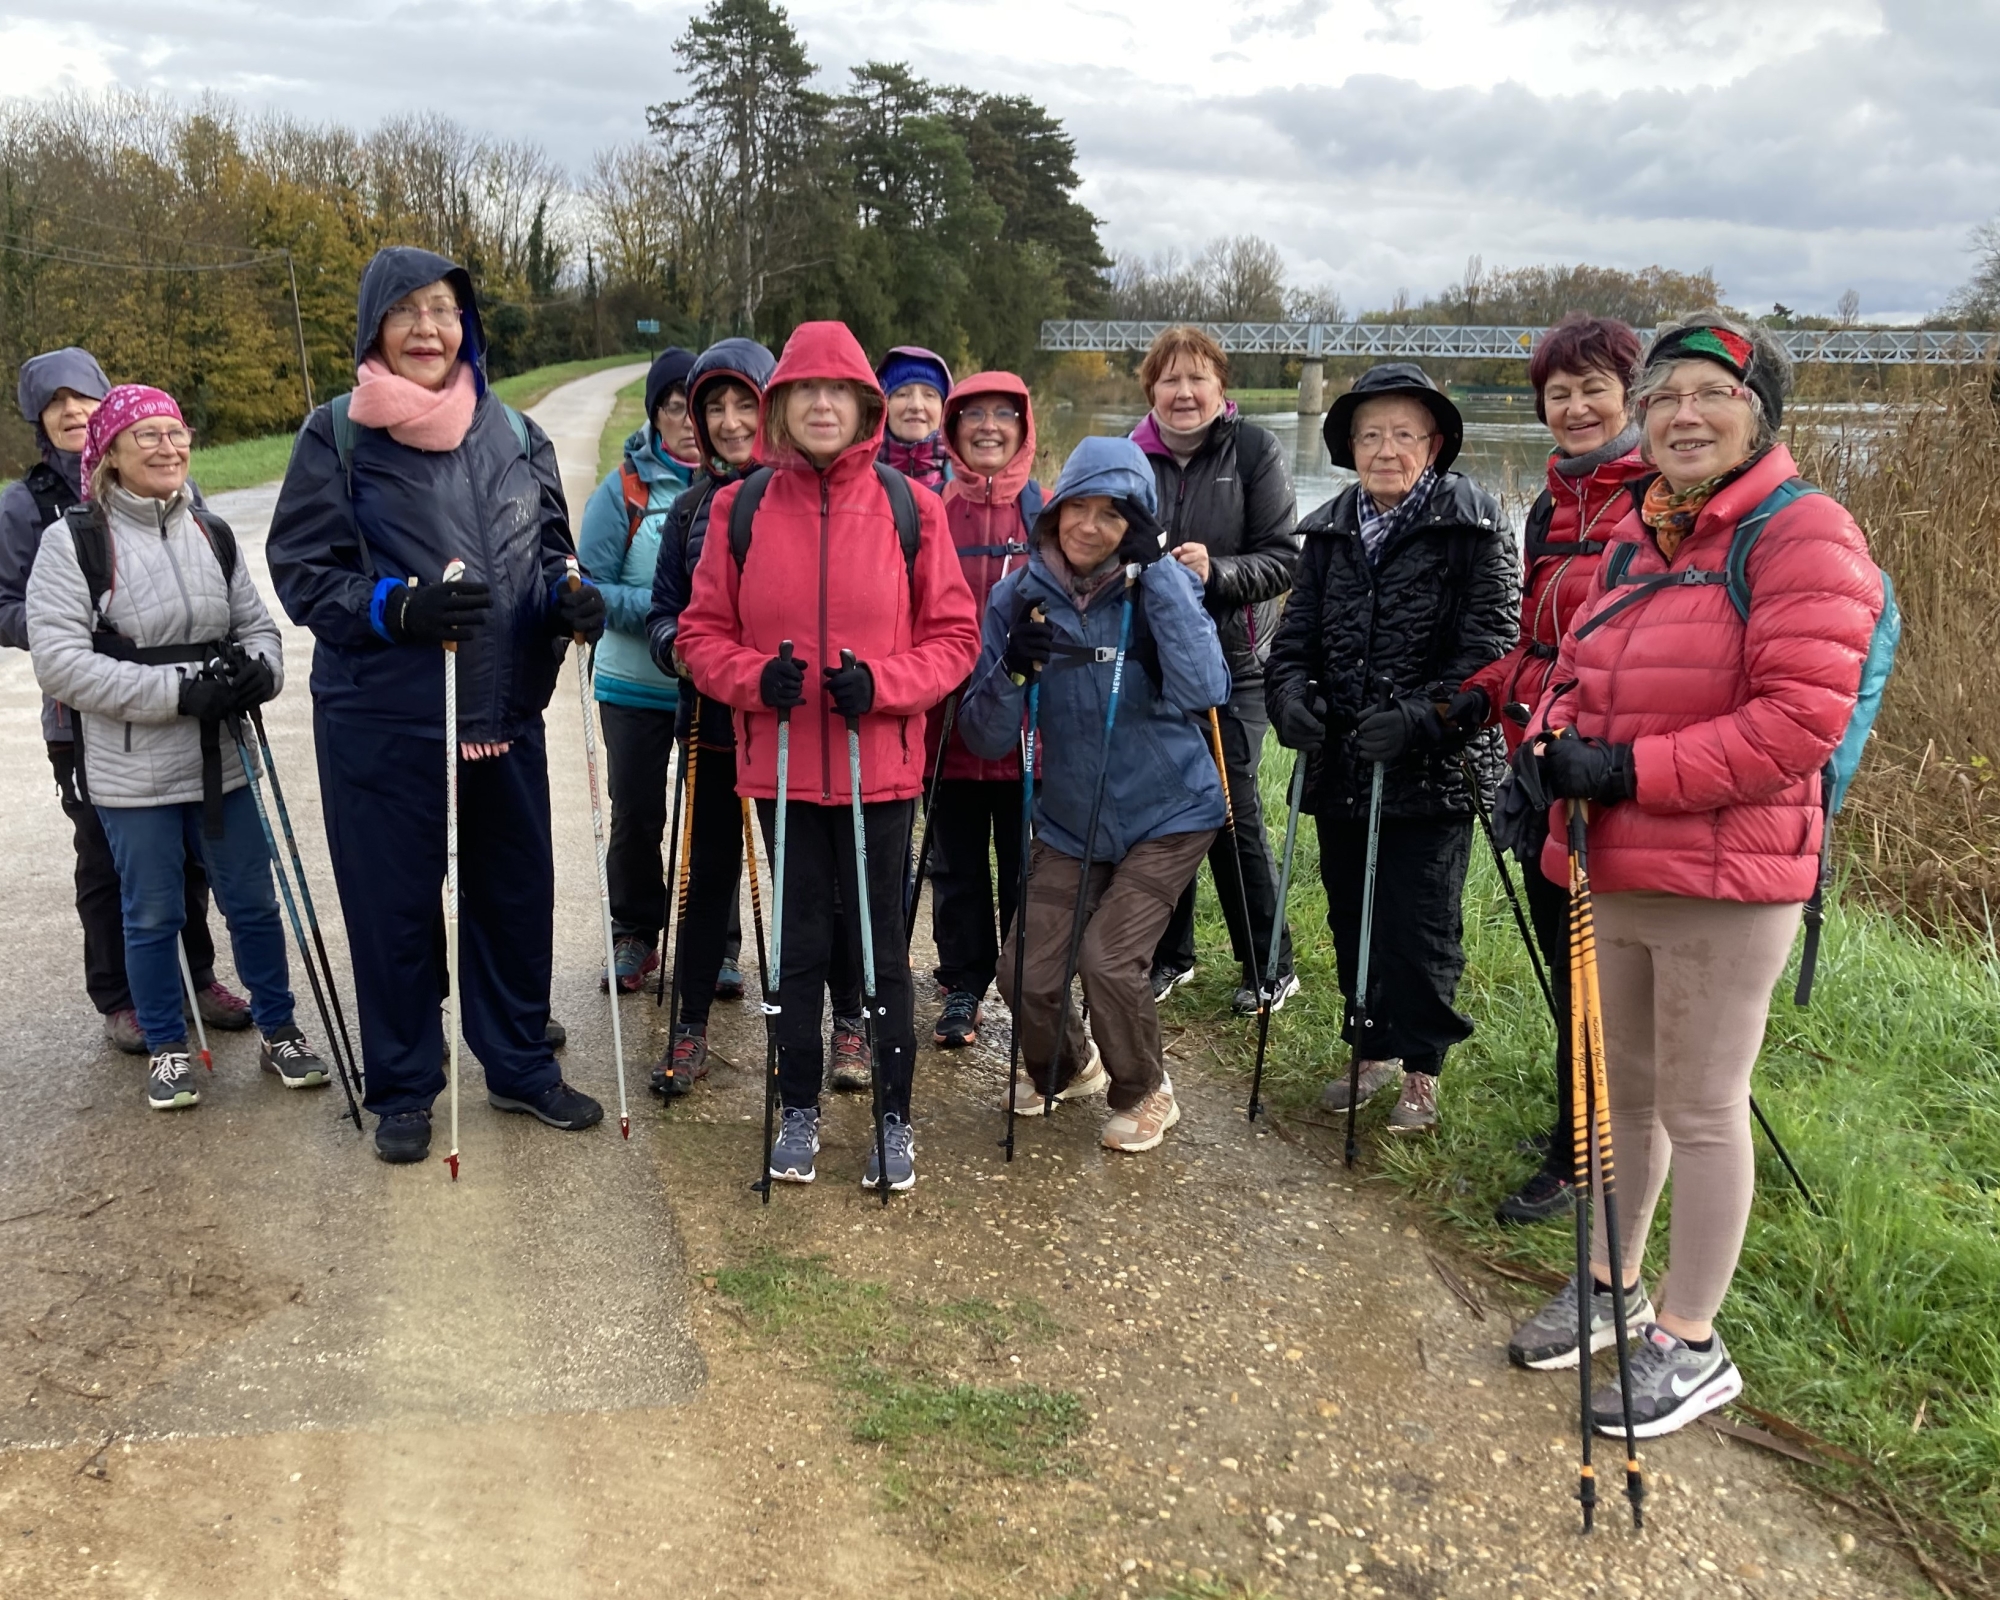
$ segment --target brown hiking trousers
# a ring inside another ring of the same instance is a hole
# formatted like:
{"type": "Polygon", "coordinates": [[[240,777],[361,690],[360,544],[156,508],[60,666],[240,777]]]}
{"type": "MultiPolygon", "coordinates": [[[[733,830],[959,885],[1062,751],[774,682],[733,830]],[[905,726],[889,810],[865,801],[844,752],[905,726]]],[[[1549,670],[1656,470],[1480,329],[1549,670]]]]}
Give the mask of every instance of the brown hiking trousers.
{"type": "MultiPolygon", "coordinates": [[[[1180,896],[1209,850],[1215,829],[1156,838],[1133,848],[1118,864],[1092,863],[1077,970],[1090,1011],[1090,1028],[1111,1081],[1107,1099],[1114,1110],[1130,1109],[1159,1087],[1165,1074],[1150,976],[1153,953],[1180,896]]],[[[1027,907],[1000,953],[999,989],[1012,1008],[1028,1075],[1043,1094],[1067,1086],[1089,1054],[1076,1010],[1058,995],[1068,955],[1081,862],[1037,840],[1032,847],[1027,907]],[[1022,999],[1014,995],[1015,946],[1025,924],[1027,941],[1022,999]],[[1048,1069],[1056,1049],[1058,999],[1067,1015],[1061,1062],[1053,1076],[1048,1069]]]]}

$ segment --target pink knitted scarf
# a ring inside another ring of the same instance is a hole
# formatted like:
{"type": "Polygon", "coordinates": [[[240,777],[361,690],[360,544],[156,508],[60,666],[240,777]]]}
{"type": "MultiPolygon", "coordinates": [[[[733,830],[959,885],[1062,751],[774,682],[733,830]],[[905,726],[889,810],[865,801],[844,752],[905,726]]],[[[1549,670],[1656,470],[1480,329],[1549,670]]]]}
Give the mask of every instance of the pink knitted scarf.
{"type": "Polygon", "coordinates": [[[442,389],[433,390],[394,373],[379,356],[370,356],[357,371],[357,383],[350,402],[350,416],[360,426],[385,429],[395,441],[409,447],[434,453],[456,450],[472,423],[477,396],[475,378],[470,364],[460,362],[442,389]]]}

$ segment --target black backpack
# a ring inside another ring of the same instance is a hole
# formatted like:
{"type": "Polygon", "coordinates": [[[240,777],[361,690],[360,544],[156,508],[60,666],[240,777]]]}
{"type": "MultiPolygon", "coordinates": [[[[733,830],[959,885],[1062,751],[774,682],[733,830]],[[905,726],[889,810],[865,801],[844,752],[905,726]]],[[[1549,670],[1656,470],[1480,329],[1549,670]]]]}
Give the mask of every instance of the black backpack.
{"type": "MultiPolygon", "coordinates": [[[[873,467],[887,494],[914,599],[914,570],[920,548],[921,520],[909,481],[897,469],[878,461],[873,467]]],[[[743,480],[733,504],[729,524],[729,546],[740,577],[750,549],[754,516],[775,469],[760,467],[743,480]]]]}

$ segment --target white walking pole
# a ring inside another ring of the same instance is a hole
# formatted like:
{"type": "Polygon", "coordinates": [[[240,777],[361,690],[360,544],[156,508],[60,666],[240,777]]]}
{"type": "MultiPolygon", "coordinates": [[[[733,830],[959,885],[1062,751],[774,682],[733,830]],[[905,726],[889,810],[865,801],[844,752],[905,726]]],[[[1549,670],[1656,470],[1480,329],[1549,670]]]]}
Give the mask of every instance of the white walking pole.
{"type": "MultiPolygon", "coordinates": [[[[445,890],[445,921],[448,994],[446,1002],[450,1120],[450,1148],[446,1159],[452,1181],[456,1181],[459,1170],[459,1076],[461,1041],[461,997],[459,948],[458,795],[459,748],[455,642],[446,639],[444,673],[447,868],[445,890]]],[[[464,577],[465,563],[454,558],[444,569],[443,582],[454,582],[464,577]]]]}
{"type": "MultiPolygon", "coordinates": [[[[574,635],[578,687],[595,845],[595,854],[616,1071],[621,1135],[629,1140],[629,1123],[615,952],[615,939],[608,884],[607,834],[598,776],[596,723],[591,692],[591,675],[586,666],[586,641],[581,634],[574,635]]],[[[568,588],[574,593],[582,587],[581,570],[574,556],[565,558],[568,588]]]]}
{"type": "Polygon", "coordinates": [[[196,1032],[199,1054],[205,1068],[209,1071],[213,1070],[212,1058],[191,969],[184,944],[177,938],[176,947],[179,964],[190,1011],[196,1032]]]}

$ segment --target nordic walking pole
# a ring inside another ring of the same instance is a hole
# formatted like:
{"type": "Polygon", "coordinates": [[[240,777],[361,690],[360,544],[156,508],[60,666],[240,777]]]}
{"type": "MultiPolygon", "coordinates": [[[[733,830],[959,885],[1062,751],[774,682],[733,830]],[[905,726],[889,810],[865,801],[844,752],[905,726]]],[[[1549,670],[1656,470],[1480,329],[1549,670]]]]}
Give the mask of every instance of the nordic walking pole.
{"type": "Polygon", "coordinates": [[[1754,1096],[1749,1096],[1749,1106],[1756,1120],[1807,1206],[1817,1216],[1824,1216],[1824,1211],[1794,1164],[1774,1128],[1754,1096]]]}
{"type": "Polygon", "coordinates": [[[177,939],[176,946],[181,974],[197,1038],[198,1052],[206,1070],[212,1072],[213,1064],[204,1023],[199,1009],[198,998],[184,944],[177,939]]]}
{"type": "Polygon", "coordinates": [[[1478,818],[1490,850],[1515,922],[1553,1022],[1560,1029],[1562,1023],[1550,978],[1543,964],[1541,953],[1498,842],[1482,787],[1468,752],[1461,755],[1460,765],[1478,818]]]}
{"type": "MultiPolygon", "coordinates": [[[[1366,845],[1352,1031],[1354,1036],[1350,1049],[1350,1076],[1343,1163],[1351,1169],[1357,1157],[1356,1120],[1358,1107],[1360,1063],[1365,1042],[1370,1042],[1373,1023],[1369,1006],[1369,982],[1372,948],[1374,894],[1376,885],[1382,803],[1386,762],[1377,761],[1373,765],[1366,845]]],[[[1392,702],[1392,686],[1385,677],[1378,681],[1378,705],[1386,709],[1392,702]]]]}
{"type": "Polygon", "coordinates": [[[1048,1091],[1044,1094],[1042,1115],[1052,1115],[1057,1096],[1056,1077],[1067,1032],[1071,987],[1076,974],[1085,927],[1090,873],[1093,864],[1095,840],[1107,783],[1112,737],[1129,642],[1134,606],[1134,590],[1142,569],[1136,561],[1125,566],[1120,624],[1101,740],[1099,764],[1087,826],[1062,981],[1058,996],[1057,1036],[1048,1069],[1048,1091]]]}
{"type": "Polygon", "coordinates": [[[922,816],[923,832],[911,888],[906,900],[906,956],[913,937],[914,923],[922,893],[924,877],[932,854],[932,827],[947,750],[954,728],[961,691],[955,691],[945,700],[936,765],[929,783],[922,816]]]}
{"type": "MultiPolygon", "coordinates": [[[[447,865],[445,892],[445,916],[447,983],[447,1022],[450,1147],[446,1160],[453,1183],[459,1174],[459,1079],[462,1002],[459,955],[459,781],[458,700],[456,674],[456,641],[443,641],[445,722],[447,865]]],[[[462,579],[466,568],[462,560],[454,559],[446,565],[441,580],[448,583],[462,579]]]]}
{"type": "MultiPolygon", "coordinates": [[[[1010,1031],[1005,1158],[1010,1163],[1014,1154],[1017,1082],[1020,1051],[1020,1017],[1024,979],[1032,834],[1033,791],[1039,712],[1039,663],[1031,669],[1027,690],[1026,714],[1022,739],[1022,778],[1019,882],[1013,934],[1016,942],[1013,991],[1014,1016],[1010,1031]]],[[[1036,620],[1045,620],[1038,605],[1029,614],[1036,620]]]]}
{"type": "Polygon", "coordinates": [[[304,966],[323,1031],[347,1100],[349,1113],[358,1132],[362,1128],[359,1109],[335,1040],[320,976],[304,931],[288,875],[284,870],[269,816],[239,717],[225,722],[233,737],[287,916],[304,966]]]}
{"type": "MultiPolygon", "coordinates": [[[[1288,810],[1277,897],[1278,914],[1272,932],[1267,971],[1275,971],[1280,955],[1285,910],[1294,863],[1296,842],[1308,761],[1306,752],[1296,752],[1288,800],[1288,810]]],[[[1261,1109],[1260,1092],[1268,1045],[1274,986],[1259,986],[1258,1043],[1247,1115],[1248,1120],[1255,1121],[1261,1109]]]]}
{"type": "Polygon", "coordinates": [[[760,973],[760,989],[769,991],[769,967],[765,937],[759,869],[751,803],[746,796],[741,801],[745,857],[748,871],[750,900],[752,904],[754,933],[760,973]]]}
{"type": "MultiPolygon", "coordinates": [[[[362,1129],[356,1100],[365,1093],[363,1068],[351,1042],[332,963],[328,954],[284,796],[270,740],[259,707],[251,707],[248,715],[257,735],[264,768],[297,883],[305,920],[322,973],[338,1032],[339,1053],[336,1059],[357,1131],[362,1129]]],[[[333,1034],[328,1032],[329,1044],[333,1045],[333,1034]]]]}
{"type": "MultiPolygon", "coordinates": [[[[667,835],[666,883],[677,883],[683,827],[683,808],[693,748],[692,734],[687,739],[676,739],[680,767],[674,778],[674,802],[667,835]]],[[[656,1007],[664,1006],[667,996],[670,927],[662,930],[661,964],[656,979],[656,1007]]],[[[690,680],[683,678],[679,680],[681,693],[694,693],[690,680]]],[[[671,1040],[672,1018],[669,1018],[669,1036],[671,1040]]]]}
{"type": "MultiPolygon", "coordinates": [[[[859,717],[846,716],[856,878],[856,906],[863,963],[866,1037],[870,1056],[872,1097],[879,1184],[884,1209],[889,1203],[890,1183],[886,1159],[885,1100],[877,1025],[877,989],[875,955],[869,893],[867,851],[861,781],[859,717]]],[[[857,663],[853,650],[841,651],[842,668],[852,668],[857,663]]]]}
{"type": "MultiPolygon", "coordinates": [[[[1643,1527],[1644,1480],[1638,1460],[1633,1420],[1624,1273],[1617,1214],[1614,1165],[1594,927],[1594,909],[1588,875],[1586,817],[1583,802],[1572,801],[1566,806],[1572,877],[1571,932],[1573,973],[1578,983],[1572,994],[1572,1053],[1587,1064],[1584,1085],[1602,1208],[1611,1281],[1618,1377],[1626,1451],[1626,1489],[1635,1529],[1643,1527]]],[[[1580,1351],[1588,1346],[1587,1277],[1578,1287],[1583,1338],[1580,1351]]],[[[1583,1399],[1583,1428],[1591,1430],[1594,1422],[1587,1390],[1583,1399]]]]}
{"type": "MultiPolygon", "coordinates": [[[[770,1163],[774,1132],[774,1117],[778,1088],[779,1060],[776,1020],[782,1011],[782,947],[786,864],[786,839],[790,706],[778,708],[775,809],[772,854],[772,913],[769,966],[762,966],[763,1012],[767,1038],[764,1117],[763,1159],[757,1184],[765,1207],[770,1203],[772,1183],[770,1163]]],[[[790,663],[794,652],[793,640],[787,639],[780,643],[778,658],[790,663]]]]}
{"type": "MultiPolygon", "coordinates": [[[[592,816],[596,870],[600,896],[602,930],[605,945],[607,986],[610,1005],[621,1136],[629,1140],[630,1123],[622,1042],[622,1031],[615,957],[615,938],[610,906],[606,827],[598,775],[596,719],[591,691],[592,674],[586,664],[587,641],[581,633],[572,636],[576,647],[576,670],[592,816]]],[[[579,593],[584,583],[576,557],[565,557],[566,583],[570,593],[579,593]]]]}
{"type": "MultiPolygon", "coordinates": [[[[1593,1460],[1592,1362],[1591,1331],[1594,1279],[1591,1268],[1589,1208],[1578,1203],[1574,1215],[1578,1330],[1580,1456],[1578,1493],[1584,1533],[1592,1532],[1597,1496],[1593,1460]]],[[[1582,993],[1584,986],[1575,927],[1578,903],[1574,894],[1575,858],[1572,854],[1572,897],[1570,912],[1569,976],[1572,1000],[1570,1024],[1571,1052],[1572,1161],[1574,1181],[1580,1193],[1589,1194],[1592,1175],[1590,1100],[1582,993]]],[[[1614,1277],[1622,1281],[1622,1262],[1614,1263],[1614,1277]]]]}
{"type": "MultiPolygon", "coordinates": [[[[1264,1007],[1265,974],[1276,972],[1276,956],[1267,967],[1260,962],[1251,925],[1247,896],[1247,884],[1244,874],[1231,787],[1225,760],[1218,708],[1210,707],[1207,714],[1209,740],[1225,804],[1225,823],[1237,887],[1238,910],[1252,977],[1253,990],[1259,997],[1260,1010],[1264,1007]]],[[[1281,930],[1285,919],[1282,900],[1277,910],[1276,925],[1281,930]]]]}
{"type": "Polygon", "coordinates": [[[666,1095],[673,1096],[673,1051],[680,996],[680,969],[689,895],[695,823],[698,772],[700,703],[698,697],[691,711],[685,759],[686,773],[682,791],[686,797],[686,812],[682,836],[677,842],[678,870],[669,878],[675,885],[675,910],[669,931],[672,936],[671,974],[667,1000],[669,1048],[666,1077],[666,1095]]]}

